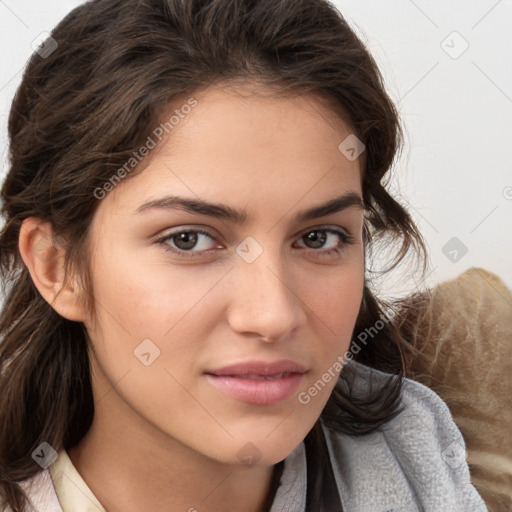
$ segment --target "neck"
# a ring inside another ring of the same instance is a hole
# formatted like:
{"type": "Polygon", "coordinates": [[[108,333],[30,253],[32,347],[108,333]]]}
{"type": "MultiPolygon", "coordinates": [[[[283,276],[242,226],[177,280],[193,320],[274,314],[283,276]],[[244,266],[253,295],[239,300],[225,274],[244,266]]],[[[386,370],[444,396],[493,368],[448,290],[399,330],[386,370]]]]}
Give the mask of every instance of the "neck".
{"type": "Polygon", "coordinates": [[[88,432],[78,445],[69,449],[68,454],[75,467],[93,493],[108,512],[138,512],[142,510],[179,510],[191,512],[224,512],[228,510],[238,510],[246,512],[263,512],[271,506],[276,486],[271,477],[283,467],[228,465],[207,457],[180,443],[144,421],[132,410],[127,418],[126,404],[115,398],[115,392],[110,399],[100,401],[96,406],[93,422],[88,432]]]}

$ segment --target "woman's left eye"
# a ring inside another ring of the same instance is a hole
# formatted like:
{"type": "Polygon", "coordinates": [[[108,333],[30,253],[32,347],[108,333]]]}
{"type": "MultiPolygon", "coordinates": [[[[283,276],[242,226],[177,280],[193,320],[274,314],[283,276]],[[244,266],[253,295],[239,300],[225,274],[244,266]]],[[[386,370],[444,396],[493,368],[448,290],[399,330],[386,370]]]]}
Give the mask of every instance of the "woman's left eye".
{"type": "MultiPolygon", "coordinates": [[[[215,240],[207,231],[196,229],[186,229],[165,235],[154,242],[164,245],[164,250],[188,257],[195,257],[212,250],[207,248],[209,244],[204,242],[204,239],[215,240]]],[[[344,250],[346,246],[354,243],[355,238],[347,232],[340,229],[328,228],[313,228],[301,235],[300,240],[313,245],[313,247],[309,247],[313,252],[321,256],[329,256],[333,254],[339,254],[344,250]],[[323,248],[327,241],[331,241],[335,244],[329,248],[323,248]]]]}
{"type": "Polygon", "coordinates": [[[329,228],[315,228],[310,230],[301,236],[301,240],[306,240],[315,244],[323,245],[331,236],[331,240],[337,241],[333,247],[319,251],[313,251],[322,256],[340,255],[347,246],[355,243],[355,238],[347,232],[339,229],[329,228]]]}

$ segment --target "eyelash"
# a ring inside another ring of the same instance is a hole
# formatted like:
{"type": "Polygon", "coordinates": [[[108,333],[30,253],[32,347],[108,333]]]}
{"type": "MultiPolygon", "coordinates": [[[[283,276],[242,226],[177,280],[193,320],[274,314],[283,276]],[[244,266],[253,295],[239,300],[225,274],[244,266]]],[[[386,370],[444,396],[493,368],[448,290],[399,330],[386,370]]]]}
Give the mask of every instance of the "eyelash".
{"type": "MultiPolygon", "coordinates": [[[[324,232],[338,235],[342,242],[335,248],[326,250],[316,249],[308,249],[323,257],[329,257],[335,255],[339,255],[345,250],[346,246],[351,245],[355,243],[355,237],[342,230],[331,228],[312,228],[303,233],[300,238],[312,232],[324,232]]],[[[163,245],[164,250],[188,258],[192,258],[199,257],[204,254],[215,250],[216,249],[201,251],[187,251],[170,247],[166,242],[183,233],[189,233],[202,234],[212,239],[214,239],[209,232],[202,229],[185,229],[179,231],[173,232],[155,240],[155,243],[163,245]]]]}

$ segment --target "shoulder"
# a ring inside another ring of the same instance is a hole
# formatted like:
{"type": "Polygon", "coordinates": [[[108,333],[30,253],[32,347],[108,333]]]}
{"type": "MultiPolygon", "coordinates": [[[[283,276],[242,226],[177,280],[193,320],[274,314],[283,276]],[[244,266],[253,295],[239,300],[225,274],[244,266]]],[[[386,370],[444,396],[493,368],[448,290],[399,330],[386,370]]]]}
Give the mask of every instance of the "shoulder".
{"type": "MultiPolygon", "coordinates": [[[[377,431],[361,437],[349,436],[323,426],[341,491],[347,496],[349,510],[362,511],[409,510],[457,512],[478,512],[487,510],[483,501],[471,483],[469,469],[466,460],[466,448],[462,434],[454,422],[446,404],[434,391],[419,383],[406,378],[402,382],[401,403],[402,411],[377,431]]],[[[353,361],[348,361],[354,393],[363,393],[376,384],[383,383],[392,376],[353,361]]]]}
{"type": "MultiPolygon", "coordinates": [[[[49,469],[42,469],[30,478],[19,482],[20,486],[26,493],[30,501],[28,512],[63,512],[58,500],[52,481],[49,469]]],[[[2,512],[12,512],[12,508],[8,507],[2,512]]]]}

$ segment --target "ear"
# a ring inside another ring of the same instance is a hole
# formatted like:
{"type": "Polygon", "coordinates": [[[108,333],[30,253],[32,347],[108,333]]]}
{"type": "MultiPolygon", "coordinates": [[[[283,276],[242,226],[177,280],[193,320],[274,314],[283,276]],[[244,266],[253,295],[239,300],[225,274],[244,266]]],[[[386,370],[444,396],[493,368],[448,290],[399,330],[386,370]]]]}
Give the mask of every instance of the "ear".
{"type": "Polygon", "coordinates": [[[64,285],[64,264],[65,248],[57,245],[51,224],[35,217],[31,217],[23,220],[20,231],[18,243],[19,251],[35,285],[43,297],[52,307],[55,311],[68,320],[84,322],[86,318],[84,309],[80,302],[80,290],[76,283],[64,285]]]}

